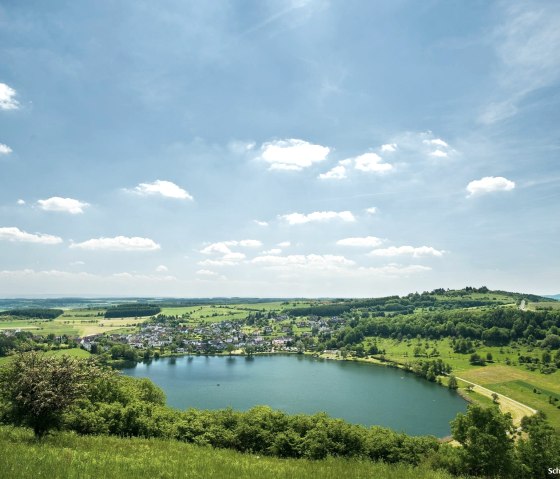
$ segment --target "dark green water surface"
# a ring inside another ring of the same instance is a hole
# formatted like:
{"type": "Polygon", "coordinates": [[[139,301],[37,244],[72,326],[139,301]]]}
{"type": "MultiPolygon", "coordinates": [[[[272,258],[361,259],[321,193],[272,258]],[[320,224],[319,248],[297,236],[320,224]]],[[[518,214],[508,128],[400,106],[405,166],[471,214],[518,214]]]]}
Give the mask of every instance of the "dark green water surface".
{"type": "Polygon", "coordinates": [[[159,359],[148,364],[140,363],[133,368],[122,371],[129,376],[149,378],[166,392],[168,405],[179,408],[219,409],[229,407],[240,410],[246,410],[256,405],[266,405],[291,413],[313,413],[324,411],[333,417],[368,426],[380,425],[413,435],[431,434],[441,438],[450,434],[449,422],[459,412],[466,411],[466,403],[457,393],[400,370],[386,367],[354,362],[325,360],[295,355],[268,355],[251,358],[241,357],[203,356],[159,359]]]}

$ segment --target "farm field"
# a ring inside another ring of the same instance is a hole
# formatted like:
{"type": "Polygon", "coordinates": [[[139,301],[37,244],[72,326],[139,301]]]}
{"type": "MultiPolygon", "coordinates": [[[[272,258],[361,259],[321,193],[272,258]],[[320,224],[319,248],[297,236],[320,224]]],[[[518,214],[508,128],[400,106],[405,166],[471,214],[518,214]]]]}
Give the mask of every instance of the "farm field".
{"type": "Polygon", "coordinates": [[[75,309],[77,310],[65,310],[64,314],[53,320],[30,319],[12,320],[0,320],[0,330],[12,329],[20,329],[44,336],[51,334],[57,336],[66,335],[70,337],[84,336],[102,333],[124,332],[133,330],[135,326],[147,320],[149,317],[135,318],[125,318],[107,319],[102,316],[105,310],[75,309]]]}

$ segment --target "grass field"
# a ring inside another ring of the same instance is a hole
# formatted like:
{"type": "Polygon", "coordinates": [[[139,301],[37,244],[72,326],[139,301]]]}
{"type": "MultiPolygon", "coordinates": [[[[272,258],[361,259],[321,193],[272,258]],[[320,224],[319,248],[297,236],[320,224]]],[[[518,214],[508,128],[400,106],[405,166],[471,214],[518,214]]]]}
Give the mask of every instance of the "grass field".
{"type": "Polygon", "coordinates": [[[36,441],[29,430],[20,428],[0,427],[0,475],[3,479],[48,477],[53,478],[82,478],[91,477],[114,478],[145,478],[256,479],[285,479],[308,478],[337,479],[344,477],[355,479],[452,479],[449,474],[421,467],[413,467],[401,464],[395,465],[354,460],[330,459],[319,461],[277,459],[191,445],[174,441],[98,436],[80,436],[70,433],[59,433],[48,437],[41,441],[36,441]]]}
{"type": "Polygon", "coordinates": [[[102,315],[105,310],[76,309],[78,310],[66,310],[64,314],[53,320],[42,320],[38,319],[20,320],[0,320],[0,330],[13,329],[11,330],[19,329],[32,332],[39,335],[46,336],[50,334],[57,336],[66,335],[70,337],[93,335],[93,334],[119,332],[129,331],[133,330],[135,326],[147,320],[149,317],[137,318],[129,318],[105,319],[102,315]],[[97,315],[101,312],[101,316],[97,315]]]}
{"type": "Polygon", "coordinates": [[[557,302],[531,302],[527,304],[527,310],[560,310],[560,301],[555,301],[557,302]]]}

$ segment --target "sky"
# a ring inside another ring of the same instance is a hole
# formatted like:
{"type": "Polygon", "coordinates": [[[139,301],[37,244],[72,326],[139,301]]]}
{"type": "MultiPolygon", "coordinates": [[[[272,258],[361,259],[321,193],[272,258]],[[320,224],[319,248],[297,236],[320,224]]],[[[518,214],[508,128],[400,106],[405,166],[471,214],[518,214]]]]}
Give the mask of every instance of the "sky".
{"type": "Polygon", "coordinates": [[[208,2],[179,0],[5,1],[0,2],[0,296],[371,297],[470,285],[541,294],[560,293],[560,5],[559,1],[414,1],[256,0],[208,2]]]}

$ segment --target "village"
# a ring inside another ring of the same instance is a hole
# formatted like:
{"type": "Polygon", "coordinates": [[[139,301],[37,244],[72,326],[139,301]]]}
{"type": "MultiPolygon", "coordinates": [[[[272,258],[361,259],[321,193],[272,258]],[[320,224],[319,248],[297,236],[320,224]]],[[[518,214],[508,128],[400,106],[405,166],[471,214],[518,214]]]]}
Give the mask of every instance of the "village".
{"type": "Polygon", "coordinates": [[[85,336],[79,339],[80,347],[92,353],[98,353],[109,350],[112,346],[123,345],[135,349],[141,355],[141,351],[154,351],[160,354],[247,354],[271,352],[303,352],[313,348],[316,343],[330,339],[332,333],[338,329],[345,323],[344,319],[337,317],[327,318],[311,317],[297,320],[281,315],[261,320],[258,325],[247,324],[247,320],[225,320],[217,322],[183,322],[160,315],[139,325],[137,331],[125,333],[107,333],[85,336]]]}

